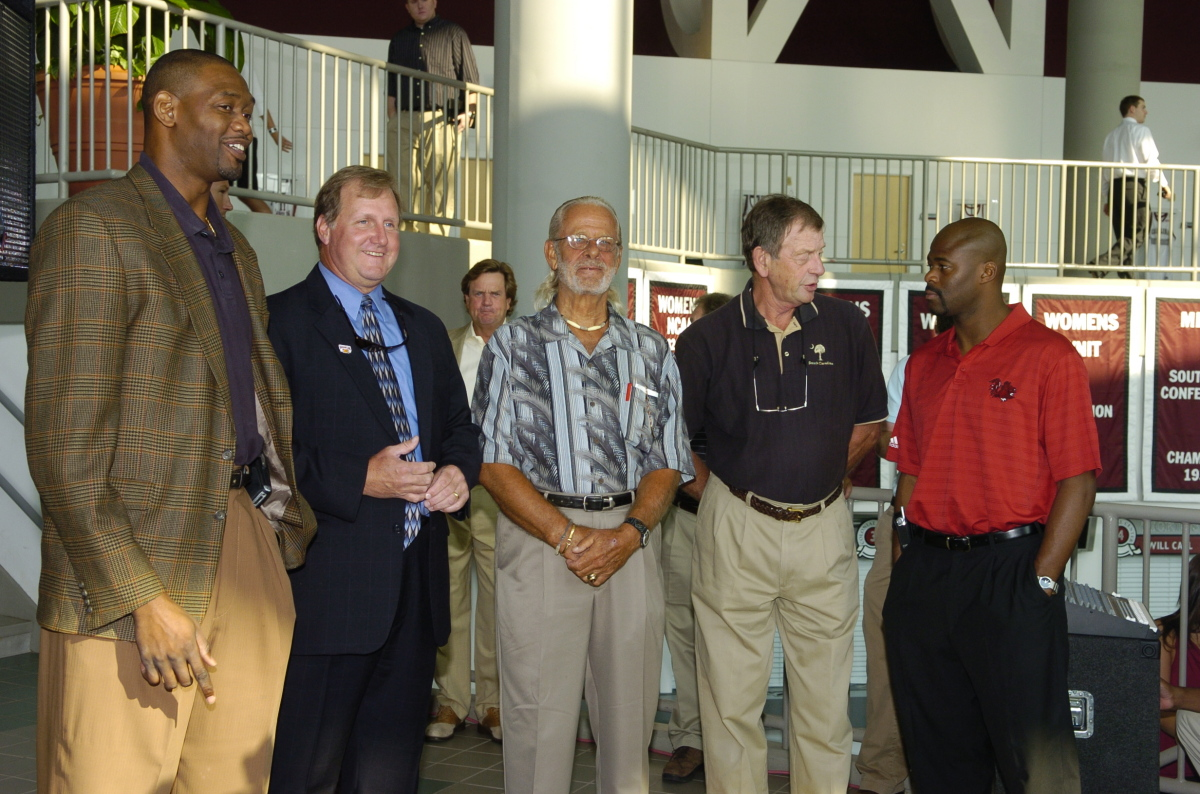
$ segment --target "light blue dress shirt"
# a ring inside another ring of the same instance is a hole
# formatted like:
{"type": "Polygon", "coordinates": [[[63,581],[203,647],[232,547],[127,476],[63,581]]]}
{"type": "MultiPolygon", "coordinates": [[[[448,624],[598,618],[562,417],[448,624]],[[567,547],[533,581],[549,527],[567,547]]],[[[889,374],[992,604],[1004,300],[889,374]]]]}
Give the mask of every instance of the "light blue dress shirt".
{"type": "MultiPolygon", "coordinates": [[[[365,331],[361,317],[361,304],[364,297],[369,296],[373,302],[384,345],[388,348],[388,355],[395,373],[410,430],[415,437],[420,434],[411,363],[406,342],[395,314],[386,299],[381,284],[365,295],[337,276],[322,263],[318,263],[319,269],[335,298],[342,306],[356,334],[365,339],[365,331]]],[[[422,449],[419,444],[414,453],[416,461],[423,461],[422,449]]],[[[422,502],[421,513],[428,515],[428,510],[422,502]]],[[[366,350],[361,350],[362,355],[366,356],[366,350]]]]}

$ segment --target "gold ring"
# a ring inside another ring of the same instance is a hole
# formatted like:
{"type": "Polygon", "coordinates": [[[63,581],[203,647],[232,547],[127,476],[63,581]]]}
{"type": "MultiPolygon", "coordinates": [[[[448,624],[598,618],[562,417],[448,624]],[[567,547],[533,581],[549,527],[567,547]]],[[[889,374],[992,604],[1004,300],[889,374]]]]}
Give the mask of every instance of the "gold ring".
{"type": "Polygon", "coordinates": [[[593,573],[589,574],[587,578],[589,582],[593,582],[597,579],[597,575],[594,571],[593,573]]]}
{"type": "Polygon", "coordinates": [[[453,492],[453,495],[455,499],[459,498],[460,496],[461,495],[457,492],[453,492]]]}

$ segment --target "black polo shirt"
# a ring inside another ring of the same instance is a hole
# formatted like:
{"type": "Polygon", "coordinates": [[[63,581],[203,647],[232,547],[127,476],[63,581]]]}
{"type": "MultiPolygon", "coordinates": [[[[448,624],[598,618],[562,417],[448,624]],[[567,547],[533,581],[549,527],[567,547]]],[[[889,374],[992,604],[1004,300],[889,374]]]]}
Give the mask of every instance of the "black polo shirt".
{"type": "Polygon", "coordinates": [[[684,412],[689,434],[707,435],[707,465],[724,483],[784,503],[809,504],[824,498],[842,483],[846,470],[848,447],[854,425],[882,421],[887,415],[886,388],[875,343],[862,310],[850,302],[820,294],[794,313],[801,327],[784,338],[781,349],[754,305],[750,281],[739,297],[687,328],[677,341],[675,352],[682,375],[684,412]]]}
{"type": "Polygon", "coordinates": [[[236,436],[235,465],[246,465],[261,455],[265,443],[258,429],[251,355],[253,333],[248,305],[233,255],[235,247],[231,236],[213,200],[208,203],[207,222],[199,218],[185,199],[155,165],[144,151],[140,156],[139,162],[157,184],[189,243],[210,291],[222,343],[230,394],[231,410],[236,436]]]}

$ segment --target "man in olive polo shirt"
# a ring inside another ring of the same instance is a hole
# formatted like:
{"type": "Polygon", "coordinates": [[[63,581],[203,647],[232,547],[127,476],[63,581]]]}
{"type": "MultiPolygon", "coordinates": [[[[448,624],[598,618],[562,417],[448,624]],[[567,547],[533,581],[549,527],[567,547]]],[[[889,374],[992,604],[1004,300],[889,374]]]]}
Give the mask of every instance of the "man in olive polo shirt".
{"type": "Polygon", "coordinates": [[[792,792],[845,791],[850,775],[852,735],[847,710],[853,634],[858,608],[858,573],[850,511],[842,494],[845,477],[873,447],[886,414],[886,392],[875,344],[862,312],[850,302],[816,294],[824,244],[822,219],[812,207],[795,198],[772,194],[755,205],[742,224],[742,247],[752,278],[740,296],[681,334],[676,350],[684,385],[684,410],[689,434],[704,433],[708,440],[707,463],[695,460],[699,482],[710,471],[699,509],[692,584],[697,627],[697,660],[707,788],[710,794],[767,792],[766,745],[761,719],[770,673],[775,629],[782,639],[790,693],[790,763],[792,792]]]}

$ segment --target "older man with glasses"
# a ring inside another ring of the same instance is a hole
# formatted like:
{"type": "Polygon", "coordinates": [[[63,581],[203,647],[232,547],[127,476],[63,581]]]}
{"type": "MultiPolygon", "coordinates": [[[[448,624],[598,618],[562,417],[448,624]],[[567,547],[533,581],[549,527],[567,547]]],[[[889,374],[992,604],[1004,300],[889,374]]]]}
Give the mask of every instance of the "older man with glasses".
{"type": "Polygon", "coordinates": [[[551,272],[534,296],[540,311],[496,329],[480,359],[472,410],[485,435],[481,481],[501,508],[496,530],[496,609],[504,735],[505,790],[521,794],[570,792],[581,697],[586,696],[592,730],[597,740],[596,789],[603,794],[648,791],[648,751],[658,699],[665,616],[655,528],[669,505],[682,476],[690,481],[693,471],[681,413],[680,373],[663,336],[624,317],[611,284],[621,259],[621,230],[614,209],[600,198],[584,197],[566,202],[553,215],[543,251],[551,272]]]}
{"type": "Polygon", "coordinates": [[[791,792],[845,792],[850,774],[852,731],[847,712],[853,634],[858,608],[858,572],[850,511],[843,494],[847,475],[874,445],[887,410],[886,392],[875,343],[861,310],[849,302],[816,294],[824,243],[822,219],[812,207],[795,198],[771,194],[751,208],[742,225],[742,247],[752,277],[739,297],[682,333],[675,347],[684,384],[684,412],[689,433],[707,435],[707,462],[693,458],[702,487],[692,581],[697,630],[697,663],[707,789],[712,794],[767,794],[766,741],[761,720],[771,668],[776,628],[783,644],[790,695],[790,750],[791,792]]]}

